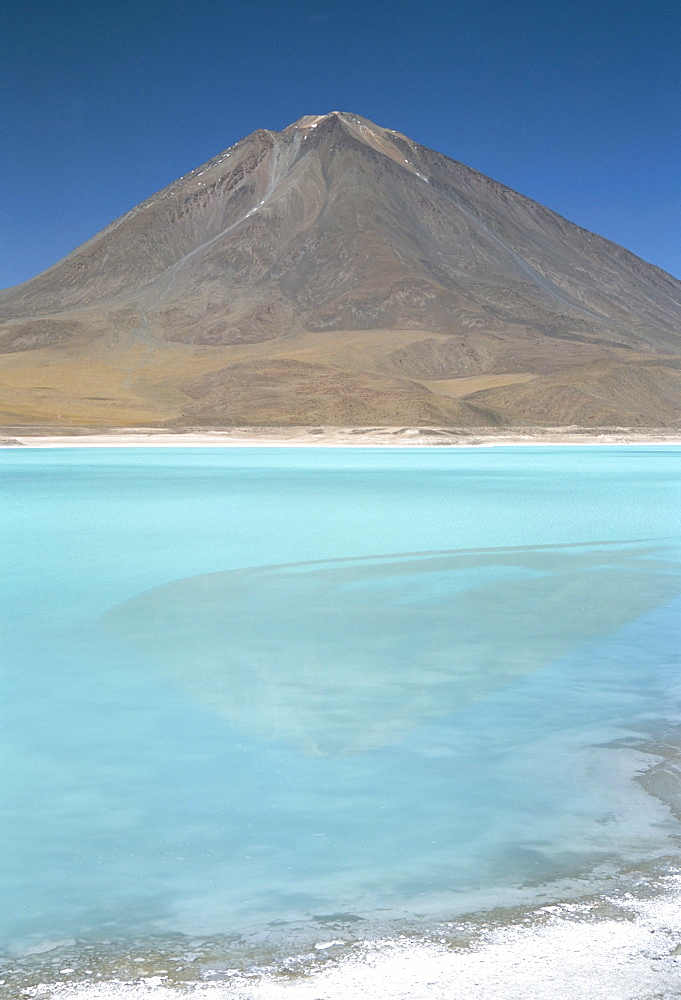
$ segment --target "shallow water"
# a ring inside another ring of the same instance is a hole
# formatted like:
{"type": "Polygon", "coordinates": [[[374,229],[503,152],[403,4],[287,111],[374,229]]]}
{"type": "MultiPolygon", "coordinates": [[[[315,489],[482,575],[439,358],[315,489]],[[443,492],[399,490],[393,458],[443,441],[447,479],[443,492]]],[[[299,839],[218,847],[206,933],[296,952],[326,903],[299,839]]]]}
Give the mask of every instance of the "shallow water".
{"type": "MultiPolygon", "coordinates": [[[[159,449],[8,451],[0,455],[3,498],[3,816],[1,943],[9,958],[5,984],[106,981],[115,996],[144,974],[149,993],[179,982],[218,979],[224,996],[279,996],[280,979],[236,980],[293,961],[296,996],[357,995],[356,976],[381,965],[383,981],[416,948],[443,971],[439,985],[415,984],[416,996],[443,996],[451,958],[503,946],[503,934],[527,934],[528,955],[543,933],[548,901],[573,935],[595,913],[602,929],[638,925],[626,906],[634,887],[645,913],[670,912],[668,877],[677,855],[681,825],[675,812],[681,591],[678,448],[668,447],[442,449],[159,449]]],[[[671,931],[658,929],[664,958],[671,931]]]]}

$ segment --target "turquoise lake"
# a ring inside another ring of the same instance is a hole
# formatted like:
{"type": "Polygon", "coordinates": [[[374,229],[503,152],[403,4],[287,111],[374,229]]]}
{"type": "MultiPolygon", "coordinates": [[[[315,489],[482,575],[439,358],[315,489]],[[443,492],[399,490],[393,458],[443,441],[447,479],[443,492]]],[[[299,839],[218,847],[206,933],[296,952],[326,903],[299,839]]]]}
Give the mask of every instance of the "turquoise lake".
{"type": "Polygon", "coordinates": [[[0,454],[2,594],[2,820],[0,942],[11,972],[29,983],[132,976],[132,961],[166,982],[219,981],[299,955],[325,955],[361,940],[464,934],[462,921],[514,921],[518,913],[645,885],[649,895],[678,862],[680,826],[672,762],[679,731],[681,584],[680,447],[596,447],[460,448],[10,448],[0,454]]]}

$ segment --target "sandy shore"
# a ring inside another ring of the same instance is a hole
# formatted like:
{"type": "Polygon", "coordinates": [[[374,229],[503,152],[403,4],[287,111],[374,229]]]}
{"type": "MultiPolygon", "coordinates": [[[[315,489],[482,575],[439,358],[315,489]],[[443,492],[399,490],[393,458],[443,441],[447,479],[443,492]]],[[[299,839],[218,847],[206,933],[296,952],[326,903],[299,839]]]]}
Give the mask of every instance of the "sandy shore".
{"type": "Polygon", "coordinates": [[[0,446],[53,448],[74,447],[292,447],[322,446],[327,447],[441,446],[474,447],[525,445],[563,445],[634,444],[681,445],[681,430],[624,428],[483,428],[475,429],[397,427],[322,427],[256,428],[252,427],[179,431],[154,428],[95,430],[83,428],[64,429],[30,428],[0,428],[0,446]]]}

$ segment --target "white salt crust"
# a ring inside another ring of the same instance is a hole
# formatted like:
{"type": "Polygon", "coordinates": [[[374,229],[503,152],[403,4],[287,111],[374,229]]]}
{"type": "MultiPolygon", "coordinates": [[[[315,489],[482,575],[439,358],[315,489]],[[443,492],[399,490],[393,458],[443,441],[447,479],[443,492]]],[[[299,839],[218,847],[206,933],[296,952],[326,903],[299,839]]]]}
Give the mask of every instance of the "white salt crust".
{"type": "Polygon", "coordinates": [[[476,946],[462,949],[398,938],[358,945],[351,953],[301,978],[284,980],[268,973],[250,976],[236,974],[227,981],[166,986],[161,975],[131,982],[64,984],[46,983],[25,992],[23,996],[59,1000],[238,1000],[402,1000],[636,1000],[676,1000],[681,996],[681,892],[651,901],[624,900],[632,919],[593,919],[586,905],[566,905],[545,908],[534,915],[534,922],[486,931],[476,946]],[[542,913],[546,922],[535,922],[542,913]]]}

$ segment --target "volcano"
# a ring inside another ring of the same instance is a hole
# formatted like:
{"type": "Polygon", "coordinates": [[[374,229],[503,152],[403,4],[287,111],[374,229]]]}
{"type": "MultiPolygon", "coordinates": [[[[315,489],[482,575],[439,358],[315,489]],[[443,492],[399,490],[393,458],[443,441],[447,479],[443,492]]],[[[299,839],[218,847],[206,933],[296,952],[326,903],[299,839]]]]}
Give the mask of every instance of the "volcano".
{"type": "Polygon", "coordinates": [[[671,427],[681,425],[681,282],[624,249],[569,222],[547,208],[464,165],[355,114],[336,112],[304,117],[280,132],[260,129],[154,195],[40,275],[0,294],[3,401],[0,419],[5,425],[155,426],[159,427],[414,424],[466,427],[551,425],[671,427]]]}

